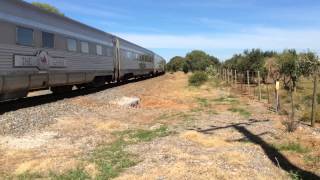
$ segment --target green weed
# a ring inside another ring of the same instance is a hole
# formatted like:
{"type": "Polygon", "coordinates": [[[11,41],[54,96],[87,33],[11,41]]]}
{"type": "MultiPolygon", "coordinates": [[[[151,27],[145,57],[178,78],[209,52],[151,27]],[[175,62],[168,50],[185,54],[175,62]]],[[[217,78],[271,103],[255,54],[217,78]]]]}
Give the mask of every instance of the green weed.
{"type": "Polygon", "coordinates": [[[248,118],[251,116],[251,113],[245,110],[246,109],[231,107],[233,108],[229,108],[228,110],[235,113],[238,113],[242,116],[248,118]]]}
{"type": "Polygon", "coordinates": [[[287,143],[275,145],[275,148],[281,151],[289,151],[299,153],[305,153],[309,152],[309,149],[305,147],[304,147],[299,143],[294,142],[291,142],[287,143]]]}

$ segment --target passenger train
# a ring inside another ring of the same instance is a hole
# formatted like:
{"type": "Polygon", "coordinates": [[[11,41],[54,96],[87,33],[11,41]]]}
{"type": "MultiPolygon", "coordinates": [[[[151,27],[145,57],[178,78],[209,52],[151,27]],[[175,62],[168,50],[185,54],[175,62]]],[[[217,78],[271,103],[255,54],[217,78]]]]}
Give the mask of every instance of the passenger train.
{"type": "Polygon", "coordinates": [[[54,93],[59,93],[71,91],[74,86],[81,87],[96,86],[101,86],[107,83],[120,81],[135,77],[163,74],[165,71],[164,67],[165,61],[162,57],[149,50],[118,37],[94,28],[58,14],[51,13],[20,0],[0,0],[0,101],[25,97],[31,91],[45,89],[49,89],[54,93]]]}

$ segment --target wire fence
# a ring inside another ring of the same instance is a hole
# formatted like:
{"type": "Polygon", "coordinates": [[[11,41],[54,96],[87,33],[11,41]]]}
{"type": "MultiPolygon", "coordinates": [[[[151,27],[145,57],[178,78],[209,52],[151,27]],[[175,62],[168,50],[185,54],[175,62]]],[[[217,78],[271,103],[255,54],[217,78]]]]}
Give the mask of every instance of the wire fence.
{"type": "Polygon", "coordinates": [[[288,115],[292,114],[292,106],[296,115],[295,119],[298,121],[311,122],[311,125],[314,126],[316,122],[320,123],[320,106],[316,106],[320,101],[319,82],[318,74],[314,74],[313,76],[306,78],[301,78],[298,82],[297,86],[293,93],[293,98],[289,95],[288,90],[284,83],[283,84],[285,78],[281,78],[277,80],[272,79],[269,77],[262,77],[260,71],[248,71],[240,72],[236,70],[232,69],[226,69],[222,68],[217,70],[218,78],[238,92],[251,98],[268,104],[269,106],[269,110],[282,115],[288,115]]]}

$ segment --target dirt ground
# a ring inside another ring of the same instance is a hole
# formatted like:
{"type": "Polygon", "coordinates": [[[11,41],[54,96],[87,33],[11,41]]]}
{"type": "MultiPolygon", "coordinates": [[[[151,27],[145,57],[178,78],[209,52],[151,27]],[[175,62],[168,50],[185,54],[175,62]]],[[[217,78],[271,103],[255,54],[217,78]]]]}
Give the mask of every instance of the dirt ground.
{"type": "Polygon", "coordinates": [[[0,136],[0,177],[13,177],[27,172],[31,173],[50,174],[50,172],[63,173],[81,166],[94,178],[99,174],[99,169],[91,162],[87,160],[91,152],[101,145],[110,144],[116,140],[115,133],[129,130],[140,129],[151,130],[164,125],[171,131],[169,136],[156,138],[151,141],[131,144],[125,147],[125,151],[136,155],[139,162],[133,166],[123,170],[116,179],[250,179],[290,179],[299,176],[303,178],[320,178],[320,133],[302,124],[295,133],[286,133],[283,123],[286,117],[276,115],[268,110],[268,104],[264,102],[259,102],[243,96],[232,88],[221,86],[216,83],[210,82],[199,88],[189,87],[187,83],[188,76],[182,73],[175,73],[125,85],[93,94],[76,97],[64,100],[68,105],[81,109],[81,111],[66,109],[64,114],[58,117],[49,125],[41,129],[33,130],[18,136],[9,134],[0,136]],[[125,108],[116,106],[113,102],[122,97],[138,97],[142,100],[138,108],[125,108]],[[302,151],[297,151],[293,148],[280,148],[285,144],[297,142],[302,151]]]}

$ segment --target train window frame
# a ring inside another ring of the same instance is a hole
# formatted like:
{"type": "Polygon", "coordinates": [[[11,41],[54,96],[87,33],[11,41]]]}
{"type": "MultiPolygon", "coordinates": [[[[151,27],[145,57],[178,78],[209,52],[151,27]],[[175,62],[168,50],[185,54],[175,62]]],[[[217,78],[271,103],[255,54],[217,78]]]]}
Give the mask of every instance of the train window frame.
{"type": "Polygon", "coordinates": [[[85,54],[89,54],[89,42],[85,41],[80,41],[80,52],[85,54]],[[82,46],[85,45],[87,46],[82,46]]]}
{"type": "Polygon", "coordinates": [[[101,56],[103,56],[103,49],[102,45],[98,44],[96,44],[96,55],[101,56]],[[99,50],[100,50],[100,51],[99,52],[99,50]]]}
{"type": "Polygon", "coordinates": [[[35,35],[34,29],[26,27],[20,26],[16,26],[16,44],[18,45],[30,47],[34,47],[35,45],[35,40],[34,33],[35,35]],[[31,44],[24,44],[20,42],[19,41],[19,29],[31,30],[32,32],[32,40],[31,44]]]}
{"type": "Polygon", "coordinates": [[[53,33],[46,32],[42,31],[42,47],[45,48],[55,48],[55,34],[53,33]],[[44,39],[45,36],[43,35],[52,35],[52,46],[45,46],[44,39]]]}
{"type": "Polygon", "coordinates": [[[66,38],[66,42],[67,46],[66,47],[69,52],[77,52],[78,50],[78,46],[77,48],[78,44],[78,43],[76,39],[72,38],[66,38]],[[70,43],[71,41],[75,42],[75,49],[70,49],[69,45],[69,41],[70,43]]]}

